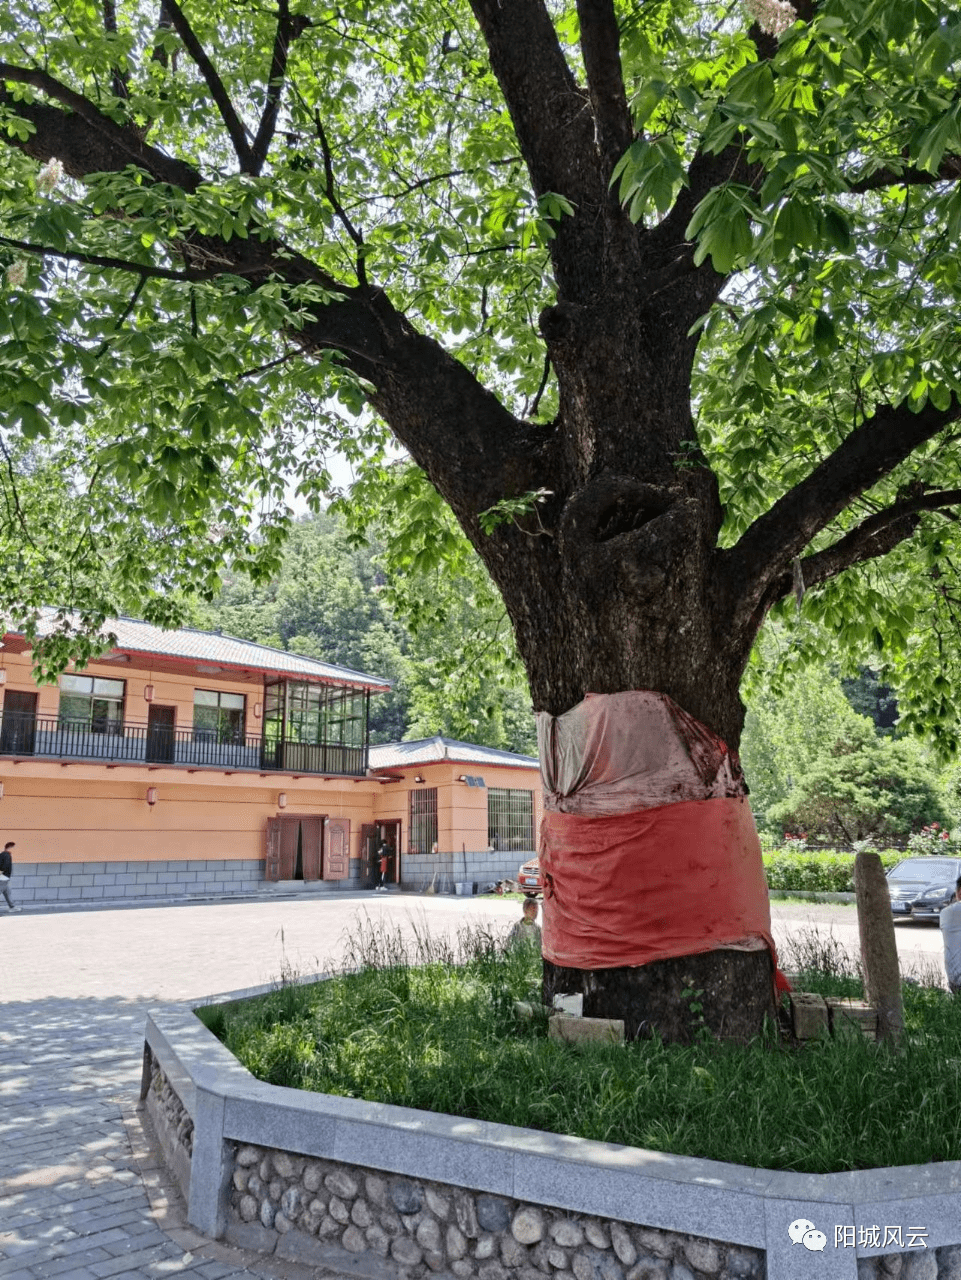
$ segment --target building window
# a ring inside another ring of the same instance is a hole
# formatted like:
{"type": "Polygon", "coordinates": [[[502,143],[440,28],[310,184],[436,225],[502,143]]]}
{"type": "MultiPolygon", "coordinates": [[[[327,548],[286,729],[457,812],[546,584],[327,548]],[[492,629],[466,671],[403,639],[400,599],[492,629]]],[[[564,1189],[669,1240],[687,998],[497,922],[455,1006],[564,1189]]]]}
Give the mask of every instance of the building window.
{"type": "Polygon", "coordinates": [[[365,691],[351,687],[327,686],[312,682],[284,681],[268,686],[266,690],[264,719],[266,740],[275,741],[282,737],[289,742],[319,745],[325,744],[361,748],[367,744],[367,700],[365,691]]]}
{"type": "Polygon", "coordinates": [[[121,735],[123,730],[123,718],[125,681],[77,675],[62,675],[59,679],[60,696],[59,703],[59,722],[62,727],[102,734],[121,735]]]}
{"type": "Polygon", "coordinates": [[[494,850],[530,850],[534,848],[534,822],[533,795],[532,791],[497,788],[489,788],[488,793],[488,843],[494,850]]]}
{"type": "Polygon", "coordinates": [[[245,696],[233,693],[196,689],[194,693],[194,710],[193,725],[195,738],[204,741],[222,743],[238,743],[243,741],[245,722],[245,696]]]}
{"type": "Polygon", "coordinates": [[[410,792],[409,821],[409,848],[411,853],[420,854],[436,852],[438,837],[437,804],[437,788],[419,788],[410,792]]]}

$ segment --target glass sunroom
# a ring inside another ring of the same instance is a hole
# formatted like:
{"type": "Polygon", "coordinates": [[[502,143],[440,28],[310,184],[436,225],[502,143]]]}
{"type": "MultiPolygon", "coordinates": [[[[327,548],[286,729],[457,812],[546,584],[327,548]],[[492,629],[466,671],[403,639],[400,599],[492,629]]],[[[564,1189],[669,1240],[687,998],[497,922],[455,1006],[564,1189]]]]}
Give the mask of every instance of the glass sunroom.
{"type": "Polygon", "coordinates": [[[367,770],[368,744],[369,690],[350,686],[333,686],[317,682],[277,679],[264,683],[263,753],[265,767],[304,773],[363,776],[367,770]]]}

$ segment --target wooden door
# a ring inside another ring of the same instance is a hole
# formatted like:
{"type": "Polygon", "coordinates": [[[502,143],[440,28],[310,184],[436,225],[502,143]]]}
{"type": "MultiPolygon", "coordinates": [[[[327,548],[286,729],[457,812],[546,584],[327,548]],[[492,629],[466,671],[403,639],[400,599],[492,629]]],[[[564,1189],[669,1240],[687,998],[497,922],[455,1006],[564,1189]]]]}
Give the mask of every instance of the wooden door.
{"type": "Polygon", "coordinates": [[[278,881],[280,877],[280,857],[282,820],[278,818],[270,818],[267,822],[265,867],[265,881],[278,881]]]}
{"type": "Polygon", "coordinates": [[[365,887],[374,887],[379,881],[379,875],[377,853],[377,826],[373,824],[363,824],[361,830],[361,849],[362,871],[365,887]]]}
{"type": "Polygon", "coordinates": [[[2,723],[0,723],[0,752],[7,754],[33,754],[35,749],[36,717],[38,694],[9,690],[4,695],[2,723]]]}
{"type": "Polygon", "coordinates": [[[311,817],[300,819],[302,860],[303,881],[315,881],[321,879],[321,856],[323,819],[311,817]]]}
{"type": "Polygon", "coordinates": [[[324,861],[324,870],[323,879],[328,880],[337,880],[347,878],[349,871],[349,843],[350,821],[345,818],[330,818],[327,823],[327,837],[324,861]]]}
{"type": "Polygon", "coordinates": [[[300,849],[300,819],[293,817],[286,817],[279,820],[281,824],[280,843],[280,880],[292,880],[297,878],[297,856],[300,849]]]}
{"type": "Polygon", "coordinates": [[[176,708],[172,706],[160,706],[151,704],[148,711],[148,719],[146,745],[146,758],[148,762],[167,763],[174,761],[175,724],[176,708]]]}

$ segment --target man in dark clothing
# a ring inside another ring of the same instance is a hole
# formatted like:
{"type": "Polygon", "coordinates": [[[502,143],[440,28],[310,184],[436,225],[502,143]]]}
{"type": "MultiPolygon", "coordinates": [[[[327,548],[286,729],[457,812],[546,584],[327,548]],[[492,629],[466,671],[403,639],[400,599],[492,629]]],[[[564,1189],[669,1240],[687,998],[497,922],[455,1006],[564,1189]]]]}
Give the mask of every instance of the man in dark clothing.
{"type": "Polygon", "coordinates": [[[10,895],[9,884],[12,873],[12,851],[15,847],[15,842],[9,841],[0,852],[0,877],[6,877],[0,880],[0,891],[5,899],[10,910],[18,910],[10,895]]]}

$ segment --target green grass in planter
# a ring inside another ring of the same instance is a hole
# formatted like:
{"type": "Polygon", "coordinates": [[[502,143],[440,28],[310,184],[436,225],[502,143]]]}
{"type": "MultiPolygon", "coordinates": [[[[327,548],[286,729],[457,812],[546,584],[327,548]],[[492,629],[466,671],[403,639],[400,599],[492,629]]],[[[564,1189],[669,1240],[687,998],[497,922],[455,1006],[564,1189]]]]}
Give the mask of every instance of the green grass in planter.
{"type": "MultiPolygon", "coordinates": [[[[907,1034],[900,1054],[861,1040],[816,1042],[799,1049],[782,1045],[773,1033],[742,1049],[706,1040],[686,1048],[652,1042],[575,1048],[547,1039],[545,1014],[519,1023],[513,1001],[536,999],[540,963],[532,956],[501,956],[487,940],[476,953],[360,971],[315,986],[287,986],[272,995],[216,1015],[222,1040],[256,1076],[269,1082],[601,1140],[764,1167],[816,1172],[961,1158],[961,1003],[938,989],[905,988],[907,1034]]],[[[850,996],[861,989],[840,951],[825,948],[820,969],[802,964],[805,988],[850,996]]],[[[809,963],[817,958],[818,945],[810,946],[809,963]]]]}

